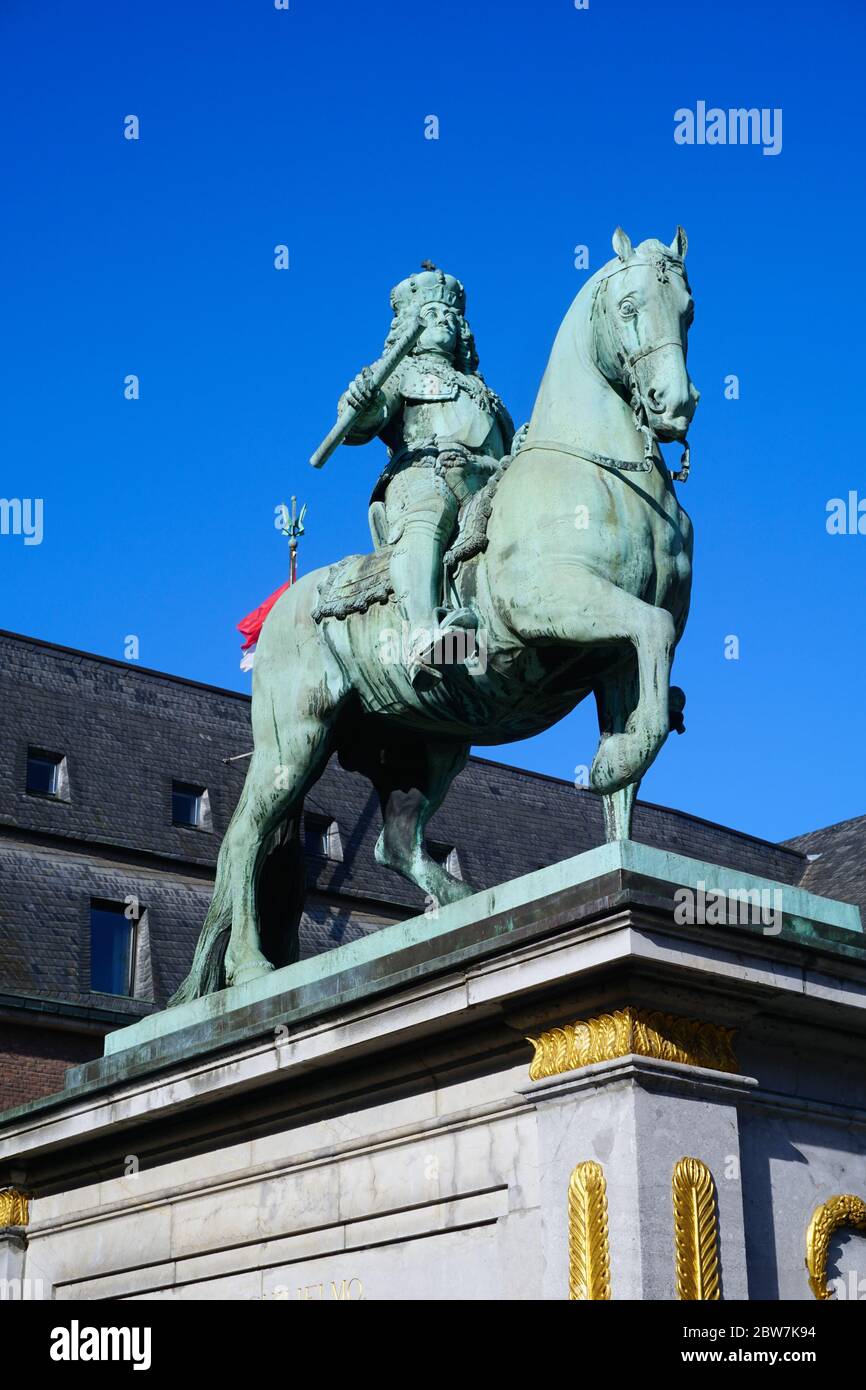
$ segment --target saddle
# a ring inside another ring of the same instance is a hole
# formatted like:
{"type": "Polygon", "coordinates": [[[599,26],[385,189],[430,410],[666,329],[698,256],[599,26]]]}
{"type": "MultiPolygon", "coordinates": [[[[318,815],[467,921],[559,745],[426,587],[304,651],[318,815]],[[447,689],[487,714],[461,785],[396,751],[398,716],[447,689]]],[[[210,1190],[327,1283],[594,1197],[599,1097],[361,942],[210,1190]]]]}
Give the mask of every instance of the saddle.
{"type": "MultiPolygon", "coordinates": [[[[390,560],[394,546],[388,543],[384,504],[374,499],[370,509],[370,527],[376,549],[370,554],[349,556],[331,567],[319,586],[316,605],[311,614],[316,624],[327,618],[344,619],[352,614],[365,612],[376,603],[387,604],[393,593],[390,572],[390,560]]],[[[497,486],[513,456],[506,455],[482,488],[468,497],[459,510],[454,534],[443,561],[446,584],[459,565],[485,551],[487,544],[487,530],[497,486]]]]}

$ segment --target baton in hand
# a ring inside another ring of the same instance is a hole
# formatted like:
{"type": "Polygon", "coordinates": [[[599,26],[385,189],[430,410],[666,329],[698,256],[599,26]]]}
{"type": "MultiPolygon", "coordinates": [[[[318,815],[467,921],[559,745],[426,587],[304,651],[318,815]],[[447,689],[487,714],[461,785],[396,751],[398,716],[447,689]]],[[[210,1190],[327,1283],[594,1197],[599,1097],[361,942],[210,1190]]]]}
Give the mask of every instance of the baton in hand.
{"type": "MultiPolygon", "coordinates": [[[[373,393],[377,392],[399,364],[412,349],[426,326],[423,320],[419,317],[414,320],[389,351],[371,371],[371,389],[373,393]]],[[[308,461],[313,467],[320,468],[344,440],[364,410],[349,406],[339,417],[336,423],[308,461]]]]}

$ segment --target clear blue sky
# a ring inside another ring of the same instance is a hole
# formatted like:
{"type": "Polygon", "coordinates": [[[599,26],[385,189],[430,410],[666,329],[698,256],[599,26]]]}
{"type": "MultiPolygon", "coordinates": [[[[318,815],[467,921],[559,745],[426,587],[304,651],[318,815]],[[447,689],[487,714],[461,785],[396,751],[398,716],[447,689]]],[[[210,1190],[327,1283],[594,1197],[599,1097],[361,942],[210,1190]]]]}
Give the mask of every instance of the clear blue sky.
{"type": "MultiPolygon", "coordinates": [[[[688,692],[687,736],[669,740],[641,794],[774,839],[866,812],[866,736],[863,729],[865,536],[826,534],[827,499],[866,489],[863,432],[863,5],[849,1],[685,5],[668,0],[595,0],[582,12],[570,0],[292,1],[286,13],[267,0],[145,0],[138,4],[4,1],[0,13],[4,308],[0,371],[1,495],[44,498],[44,543],[0,536],[0,626],[120,658],[126,633],[140,636],[141,664],[244,690],[234,624],[286,577],[285,545],[272,525],[273,506],[295,492],[310,506],[302,569],[367,547],[366,500],[382,459],[381,446],[341,451],[319,475],[306,464],[350,375],[378,354],[389,320],[387,290],[427,256],[465,280],[484,373],[519,421],[527,418],[557,325],[585,276],[573,266],[573,246],[588,244],[591,269],[606,261],[617,222],[637,240],[687,227],[697,311],[689,366],[703,396],[693,429],[693,477],[682,493],[697,533],[693,611],[674,674],[688,692]],[[783,151],[674,144],[674,111],[698,103],[783,109],[783,151]],[[140,375],[141,400],[123,400],[126,374],[140,375]],[[276,243],[290,246],[290,271],[272,268],[276,243]],[[723,399],[726,374],[740,376],[740,400],[723,399]],[[740,661],[724,660],[725,635],[740,637],[740,661]],[[140,117],[140,140],[122,138],[126,115],[140,117]],[[424,116],[439,116],[440,140],[424,140],[424,116]]],[[[587,705],[545,736],[491,755],[568,778],[595,750],[594,710],[587,705]]]]}

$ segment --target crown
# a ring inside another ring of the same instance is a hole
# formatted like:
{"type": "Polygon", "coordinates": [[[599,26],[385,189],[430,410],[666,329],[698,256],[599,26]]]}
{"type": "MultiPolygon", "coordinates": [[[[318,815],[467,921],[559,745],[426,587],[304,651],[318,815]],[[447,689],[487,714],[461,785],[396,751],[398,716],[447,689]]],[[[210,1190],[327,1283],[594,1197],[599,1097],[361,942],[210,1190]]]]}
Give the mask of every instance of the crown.
{"type": "Polygon", "coordinates": [[[399,316],[409,311],[417,310],[428,303],[441,302],[453,308],[461,315],[465,313],[465,291],[461,282],[425,261],[423,270],[402,281],[391,291],[390,302],[395,315],[399,316]]]}

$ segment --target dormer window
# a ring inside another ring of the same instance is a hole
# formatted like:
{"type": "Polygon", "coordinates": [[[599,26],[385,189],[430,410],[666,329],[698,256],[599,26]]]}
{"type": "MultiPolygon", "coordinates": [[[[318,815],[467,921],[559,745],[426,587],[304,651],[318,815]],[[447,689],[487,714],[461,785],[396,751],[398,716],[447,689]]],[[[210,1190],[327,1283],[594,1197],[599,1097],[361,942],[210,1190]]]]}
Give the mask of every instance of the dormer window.
{"type": "Polygon", "coordinates": [[[121,904],[92,900],[90,914],[91,936],[91,989],[97,992],[131,997],[133,991],[135,921],[128,908],[121,904]]]}
{"type": "Polygon", "coordinates": [[[426,848],[431,858],[441,865],[453,878],[462,879],[462,872],[456,847],[436,841],[426,841],[426,848]]]}
{"type": "Polygon", "coordinates": [[[207,789],[197,785],[178,781],[172,781],[172,821],[174,825],[207,830],[212,829],[209,795],[207,789]]]}
{"type": "Polygon", "coordinates": [[[338,823],[325,816],[306,814],[304,818],[304,843],[306,854],[339,862],[343,861],[343,849],[338,823]]]}
{"type": "Polygon", "coordinates": [[[67,765],[65,756],[30,746],[27,753],[26,778],[26,789],[28,794],[56,800],[69,800],[67,765]]]}

